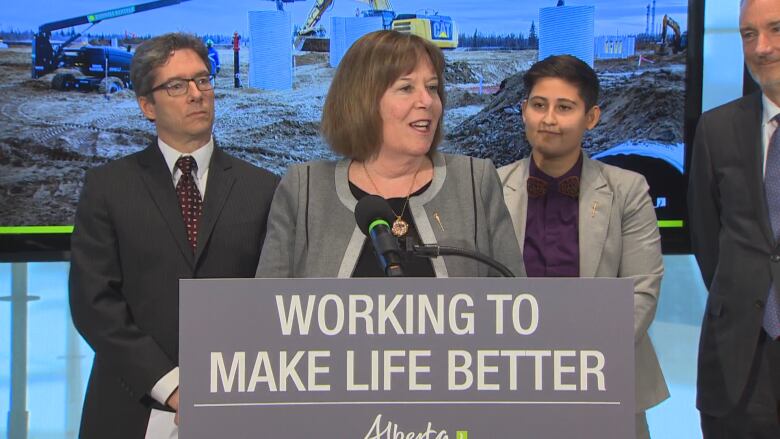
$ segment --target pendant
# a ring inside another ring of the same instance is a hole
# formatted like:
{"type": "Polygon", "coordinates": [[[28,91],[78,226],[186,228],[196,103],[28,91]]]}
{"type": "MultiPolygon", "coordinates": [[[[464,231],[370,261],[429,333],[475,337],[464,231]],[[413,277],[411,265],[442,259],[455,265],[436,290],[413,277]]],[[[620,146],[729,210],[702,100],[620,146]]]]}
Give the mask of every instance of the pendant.
{"type": "Polygon", "coordinates": [[[391,230],[393,235],[399,238],[404,236],[407,234],[409,227],[408,223],[401,218],[403,217],[398,216],[393,223],[391,230]]]}

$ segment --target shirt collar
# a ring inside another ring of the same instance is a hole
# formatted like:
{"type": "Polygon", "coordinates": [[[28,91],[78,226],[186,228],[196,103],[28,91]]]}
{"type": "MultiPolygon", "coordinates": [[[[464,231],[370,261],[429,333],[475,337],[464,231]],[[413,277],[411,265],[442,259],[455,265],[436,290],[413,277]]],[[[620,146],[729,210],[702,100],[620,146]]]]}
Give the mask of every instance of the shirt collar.
{"type": "Polygon", "coordinates": [[[762,122],[762,127],[766,128],[766,125],[780,113],[780,108],[770,99],[764,94],[762,94],[762,104],[763,109],[762,122]]]}
{"type": "Polygon", "coordinates": [[[175,171],[174,167],[178,158],[182,156],[191,155],[195,160],[197,164],[197,178],[201,179],[208,169],[210,164],[211,157],[214,149],[214,145],[213,136],[211,136],[208,142],[191,153],[183,153],[175,149],[163,141],[158,136],[158,145],[165,159],[168,168],[172,175],[173,175],[175,171]]]}
{"type": "Polygon", "coordinates": [[[530,158],[530,162],[529,175],[535,177],[542,179],[548,182],[559,181],[572,176],[581,177],[583,162],[583,155],[581,151],[578,161],[564,174],[556,178],[548,175],[538,168],[532,155],[530,158]]]}

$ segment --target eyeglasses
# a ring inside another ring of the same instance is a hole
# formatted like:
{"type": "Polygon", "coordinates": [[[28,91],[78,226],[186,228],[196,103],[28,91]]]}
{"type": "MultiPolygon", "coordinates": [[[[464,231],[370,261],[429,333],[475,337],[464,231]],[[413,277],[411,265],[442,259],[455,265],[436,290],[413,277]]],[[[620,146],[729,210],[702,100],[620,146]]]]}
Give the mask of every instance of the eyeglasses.
{"type": "Polygon", "coordinates": [[[166,91],[169,96],[174,97],[187,94],[189,90],[189,82],[192,81],[198,90],[203,91],[213,90],[214,86],[212,82],[212,76],[208,75],[191,78],[178,78],[172,79],[151,89],[150,93],[163,89],[166,91]]]}

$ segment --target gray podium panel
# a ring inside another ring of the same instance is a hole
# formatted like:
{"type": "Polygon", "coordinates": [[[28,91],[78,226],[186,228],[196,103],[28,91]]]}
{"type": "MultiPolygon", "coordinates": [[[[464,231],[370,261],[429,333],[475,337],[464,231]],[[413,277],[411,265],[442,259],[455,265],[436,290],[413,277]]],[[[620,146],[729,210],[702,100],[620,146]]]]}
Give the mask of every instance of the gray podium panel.
{"type": "Polygon", "coordinates": [[[242,279],[181,281],[180,316],[181,438],[370,439],[592,438],[623,439],[634,437],[633,286],[631,279],[242,279]]]}

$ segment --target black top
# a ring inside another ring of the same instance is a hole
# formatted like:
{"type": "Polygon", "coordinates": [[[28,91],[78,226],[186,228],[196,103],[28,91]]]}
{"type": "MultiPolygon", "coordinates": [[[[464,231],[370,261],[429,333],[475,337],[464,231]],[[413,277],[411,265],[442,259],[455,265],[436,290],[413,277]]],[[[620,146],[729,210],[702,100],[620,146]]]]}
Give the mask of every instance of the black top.
{"type": "MultiPolygon", "coordinates": [[[[365,277],[386,277],[379,264],[378,259],[371,241],[366,238],[354,270],[352,274],[352,278],[365,277]]],[[[402,253],[402,261],[401,266],[406,277],[435,277],[435,273],[430,259],[411,256],[402,253]]],[[[400,249],[410,248],[415,244],[422,243],[412,217],[411,210],[407,204],[402,217],[409,225],[409,230],[406,236],[398,238],[400,249]]],[[[390,205],[394,212],[399,213],[403,210],[406,197],[385,199],[390,205]]],[[[352,195],[358,200],[369,194],[350,182],[349,184],[352,195]]],[[[423,193],[430,186],[430,182],[410,195],[415,196],[423,193]]]]}

